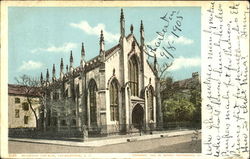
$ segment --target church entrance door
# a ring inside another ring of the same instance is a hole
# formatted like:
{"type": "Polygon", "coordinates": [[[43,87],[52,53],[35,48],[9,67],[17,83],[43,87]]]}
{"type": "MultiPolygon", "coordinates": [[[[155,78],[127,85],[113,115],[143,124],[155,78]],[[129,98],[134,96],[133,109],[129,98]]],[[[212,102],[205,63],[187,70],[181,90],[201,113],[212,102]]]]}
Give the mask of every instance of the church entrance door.
{"type": "Polygon", "coordinates": [[[132,115],[132,123],[134,127],[138,129],[142,129],[143,123],[144,112],[143,107],[139,104],[138,104],[133,108],[132,115]]]}

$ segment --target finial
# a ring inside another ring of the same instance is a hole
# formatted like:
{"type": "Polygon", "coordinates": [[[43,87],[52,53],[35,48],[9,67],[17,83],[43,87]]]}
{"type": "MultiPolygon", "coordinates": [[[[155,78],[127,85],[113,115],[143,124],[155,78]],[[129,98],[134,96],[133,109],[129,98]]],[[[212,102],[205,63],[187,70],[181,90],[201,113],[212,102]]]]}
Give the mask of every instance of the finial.
{"type": "Polygon", "coordinates": [[[132,24],[131,24],[130,28],[131,34],[133,34],[133,30],[134,28],[132,24]]]}

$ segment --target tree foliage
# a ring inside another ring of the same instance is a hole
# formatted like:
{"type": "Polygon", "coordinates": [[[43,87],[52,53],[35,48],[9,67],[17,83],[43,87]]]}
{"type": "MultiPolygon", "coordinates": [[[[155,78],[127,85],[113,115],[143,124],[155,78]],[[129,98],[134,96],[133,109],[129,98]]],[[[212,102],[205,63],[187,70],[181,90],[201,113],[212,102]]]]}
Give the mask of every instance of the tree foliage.
{"type": "Polygon", "coordinates": [[[163,108],[165,119],[165,120],[170,121],[188,121],[192,120],[193,115],[195,111],[195,107],[194,104],[187,100],[187,99],[179,97],[175,97],[164,101],[163,106],[164,106],[163,108]]]}
{"type": "Polygon", "coordinates": [[[179,88],[175,86],[174,85],[173,79],[171,77],[167,77],[167,78],[162,80],[161,83],[161,92],[163,107],[163,117],[165,122],[178,121],[184,121],[201,122],[201,85],[198,79],[191,80],[187,88],[179,88]]]}

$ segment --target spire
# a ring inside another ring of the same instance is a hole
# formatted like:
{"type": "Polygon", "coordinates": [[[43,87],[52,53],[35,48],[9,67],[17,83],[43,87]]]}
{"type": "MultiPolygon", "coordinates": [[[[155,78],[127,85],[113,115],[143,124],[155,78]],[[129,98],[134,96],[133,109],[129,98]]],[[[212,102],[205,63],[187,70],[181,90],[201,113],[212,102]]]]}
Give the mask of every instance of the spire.
{"type": "Polygon", "coordinates": [[[103,30],[101,30],[100,39],[100,44],[103,40],[104,42],[103,30]]]}
{"type": "Polygon", "coordinates": [[[63,58],[61,58],[60,69],[60,78],[62,81],[64,73],[63,72],[63,65],[64,67],[63,62],[63,58]]]}
{"type": "Polygon", "coordinates": [[[125,20],[123,12],[123,9],[121,9],[120,22],[120,30],[121,38],[125,37],[125,20]]]}
{"type": "Polygon", "coordinates": [[[157,61],[156,54],[154,54],[154,71],[157,71],[157,61]]]}
{"type": "Polygon", "coordinates": [[[53,64],[53,68],[52,71],[54,77],[55,75],[55,64],[53,64]]]}
{"type": "Polygon", "coordinates": [[[43,83],[43,75],[41,71],[40,80],[42,86],[43,83]]]}
{"type": "Polygon", "coordinates": [[[55,72],[56,72],[55,68],[55,64],[53,64],[52,73],[52,81],[55,81],[56,77],[55,72]]]}
{"type": "Polygon", "coordinates": [[[73,58],[72,51],[71,49],[70,56],[70,69],[69,67],[71,73],[72,71],[73,73],[73,58]]]}
{"type": "Polygon", "coordinates": [[[132,24],[131,24],[130,28],[131,34],[133,34],[133,30],[134,28],[132,24]]]}
{"type": "Polygon", "coordinates": [[[83,68],[85,64],[85,54],[84,43],[82,43],[81,56],[81,58],[80,63],[83,68]]]}
{"type": "Polygon", "coordinates": [[[124,20],[124,16],[123,9],[121,9],[120,21],[124,20]]]}
{"type": "Polygon", "coordinates": [[[140,41],[142,48],[144,45],[144,29],[143,22],[141,19],[140,32],[140,41]]]}
{"type": "Polygon", "coordinates": [[[47,69],[46,77],[46,81],[49,82],[49,70],[47,69]]]}
{"type": "Polygon", "coordinates": [[[63,65],[64,67],[63,62],[63,58],[61,58],[60,69],[61,73],[63,70],[63,65]]]}
{"type": "Polygon", "coordinates": [[[144,31],[143,21],[141,19],[140,31],[140,32],[144,31]]]}
{"type": "Polygon", "coordinates": [[[100,39],[100,54],[104,52],[104,41],[103,30],[101,30],[100,39]]]}
{"type": "Polygon", "coordinates": [[[82,43],[81,56],[83,59],[85,57],[85,53],[84,44],[82,41],[82,43]]]}
{"type": "Polygon", "coordinates": [[[70,62],[72,62],[73,64],[73,60],[72,49],[70,52],[70,62]]]}

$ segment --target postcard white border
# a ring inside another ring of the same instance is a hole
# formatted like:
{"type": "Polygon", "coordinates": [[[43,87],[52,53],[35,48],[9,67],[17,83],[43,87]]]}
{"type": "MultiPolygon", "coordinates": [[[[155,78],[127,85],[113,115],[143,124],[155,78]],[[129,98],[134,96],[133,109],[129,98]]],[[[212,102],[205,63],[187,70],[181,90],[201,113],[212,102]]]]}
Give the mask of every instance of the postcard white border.
{"type": "MultiPolygon", "coordinates": [[[[8,13],[7,11],[8,7],[14,6],[25,7],[23,6],[38,7],[170,7],[174,6],[185,7],[199,7],[203,8],[211,2],[207,1],[205,2],[193,1],[133,1],[2,1],[1,4],[1,61],[1,77],[0,75],[1,83],[0,87],[1,89],[0,95],[1,109],[0,119],[1,123],[1,157],[8,158],[53,158],[57,157],[62,158],[67,158],[71,157],[76,158],[109,158],[113,157],[118,158],[208,158],[208,156],[204,156],[200,153],[196,154],[196,153],[147,153],[140,154],[138,153],[122,153],[122,155],[118,153],[100,153],[68,154],[8,154],[8,136],[8,87],[8,38],[8,13]]],[[[248,3],[246,2],[240,2],[243,3],[248,3]]],[[[231,3],[230,1],[226,3],[231,3]]]]}

